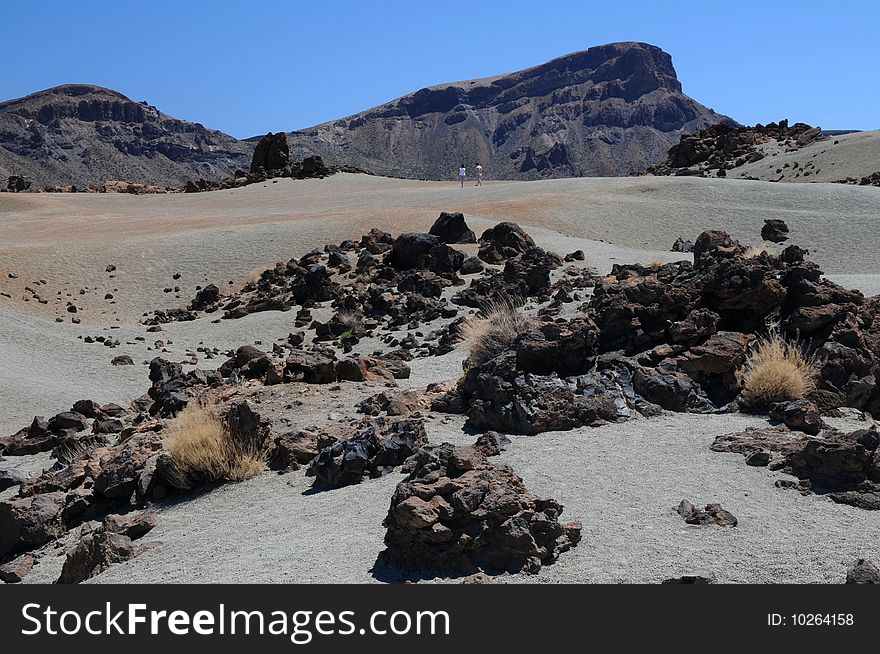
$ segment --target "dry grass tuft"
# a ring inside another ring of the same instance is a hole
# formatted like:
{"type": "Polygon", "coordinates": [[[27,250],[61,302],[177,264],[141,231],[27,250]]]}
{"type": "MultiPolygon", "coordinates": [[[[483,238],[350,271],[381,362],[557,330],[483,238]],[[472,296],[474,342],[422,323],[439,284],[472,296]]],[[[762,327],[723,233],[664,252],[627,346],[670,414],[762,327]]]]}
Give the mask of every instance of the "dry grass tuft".
{"type": "Polygon", "coordinates": [[[760,338],[753,347],[744,367],[742,398],[748,406],[764,406],[776,402],[799,399],[814,388],[814,379],[817,372],[817,364],[813,358],[805,356],[796,343],[787,341],[774,329],[765,337],[760,338]]]}
{"type": "Polygon", "coordinates": [[[216,481],[241,481],[258,475],[266,469],[267,454],[263,447],[247,438],[239,438],[230,432],[211,404],[203,405],[190,403],[167,428],[166,444],[180,479],[198,483],[208,483],[216,481]]]}
{"type": "Polygon", "coordinates": [[[654,258],[650,263],[650,266],[654,269],[656,270],[660,268],[664,265],[664,262],[658,258],[654,258]]]}
{"type": "Polygon", "coordinates": [[[519,334],[533,329],[535,325],[534,319],[521,313],[512,300],[497,300],[488,303],[481,308],[480,316],[467,321],[461,327],[461,340],[467,344],[469,355],[466,365],[470,367],[479,366],[495,357],[506,349],[516,338],[519,334]]]}
{"type": "Polygon", "coordinates": [[[336,317],[339,323],[353,333],[359,331],[363,326],[364,316],[360,313],[355,311],[345,310],[341,310],[337,312],[336,317]]]}

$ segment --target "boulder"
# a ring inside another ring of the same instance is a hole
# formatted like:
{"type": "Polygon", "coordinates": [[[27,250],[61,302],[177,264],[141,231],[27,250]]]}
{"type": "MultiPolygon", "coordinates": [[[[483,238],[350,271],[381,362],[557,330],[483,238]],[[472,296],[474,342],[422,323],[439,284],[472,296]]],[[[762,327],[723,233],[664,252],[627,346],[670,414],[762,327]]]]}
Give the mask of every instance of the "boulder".
{"type": "Polygon", "coordinates": [[[511,444],[511,440],[506,435],[493,431],[489,431],[479,436],[473,446],[474,448],[487,458],[498,455],[505,450],[511,444]]]}
{"type": "Polygon", "coordinates": [[[133,543],[131,538],[123,534],[111,532],[99,527],[94,531],[83,536],[79,543],[69,550],[59,578],[56,583],[63,584],[72,584],[79,583],[99,574],[114,564],[129,560],[138,556],[146,550],[144,546],[133,543]]]}
{"type": "Polygon", "coordinates": [[[424,268],[426,259],[432,249],[441,245],[440,239],[434,235],[423,233],[406,233],[397,237],[394,241],[387,258],[387,263],[397,270],[419,269],[424,268]]]}
{"type": "Polygon", "coordinates": [[[437,237],[444,243],[450,244],[463,243],[476,243],[476,237],[473,231],[468,228],[463,213],[454,213],[442,212],[430,229],[429,233],[437,237]]]}
{"type": "Polygon", "coordinates": [[[765,219],[761,232],[761,236],[763,240],[777,243],[781,243],[789,239],[789,228],[783,220],[779,219],[765,219]]]}
{"type": "Polygon", "coordinates": [[[275,134],[269,132],[266,136],[262,137],[255,147],[250,168],[250,173],[258,173],[262,170],[266,172],[284,169],[290,162],[290,154],[286,134],[282,132],[275,134]]]}
{"type": "Polygon", "coordinates": [[[0,559],[12,554],[39,547],[52,540],[63,533],[65,529],[62,516],[65,505],[66,493],[58,491],[27,497],[14,498],[0,503],[0,559]]]}
{"type": "Polygon", "coordinates": [[[382,359],[359,355],[337,362],[336,373],[338,381],[369,382],[387,381],[393,382],[394,376],[382,359]]]}
{"type": "Polygon", "coordinates": [[[384,525],[387,529],[385,557],[395,564],[407,569],[447,570],[455,574],[518,572],[537,573],[543,565],[551,563],[581,539],[580,522],[560,523],[559,518],[564,508],[553,499],[535,496],[527,490],[522,480],[509,467],[492,465],[476,448],[445,444],[420,448],[406,465],[411,474],[396,487],[384,525]]]}
{"type": "Polygon", "coordinates": [[[283,375],[285,382],[301,382],[319,384],[331,383],[337,380],[337,375],[335,363],[330,357],[320,353],[300,350],[294,350],[288,357],[286,361],[283,375]]]}
{"type": "Polygon", "coordinates": [[[428,442],[422,419],[403,419],[390,422],[367,422],[352,435],[340,439],[332,445],[321,450],[311,462],[307,474],[316,478],[315,484],[335,488],[359,483],[366,477],[375,478],[385,475],[401,464],[419,448],[428,442]]]}
{"type": "Polygon", "coordinates": [[[680,237],[676,239],[676,240],[670,250],[671,252],[689,253],[693,251],[695,245],[691,241],[683,239],[680,237]]]}
{"type": "Polygon", "coordinates": [[[503,222],[483,232],[479,240],[480,246],[478,253],[478,257],[485,262],[491,264],[498,264],[524,253],[530,249],[536,247],[533,239],[517,224],[510,222],[503,222]]]}
{"type": "Polygon", "coordinates": [[[817,435],[822,430],[829,426],[823,421],[815,403],[805,399],[795,400],[771,404],[769,408],[769,419],[784,423],[789,428],[801,431],[811,435],[817,435]]]}

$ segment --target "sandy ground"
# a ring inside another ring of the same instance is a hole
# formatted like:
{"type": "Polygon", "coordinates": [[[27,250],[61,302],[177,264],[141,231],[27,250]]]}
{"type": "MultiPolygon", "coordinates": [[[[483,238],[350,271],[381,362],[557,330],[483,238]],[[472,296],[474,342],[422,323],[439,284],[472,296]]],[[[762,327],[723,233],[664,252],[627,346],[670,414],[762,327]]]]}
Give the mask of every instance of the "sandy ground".
{"type": "MultiPolygon", "coordinates": [[[[254,269],[378,227],[395,232],[427,229],[441,210],[461,210],[477,232],[504,218],[522,223],[543,247],[562,253],[583,248],[587,264],[606,272],[614,262],[673,260],[683,256],[667,251],[677,236],[694,239],[703,228],[723,228],[748,243],[758,243],[763,217],[783,217],[792,229],[792,241],[809,248],[833,279],[872,294],[880,292],[880,262],[876,259],[880,190],[827,184],[785,185],[743,181],[678,178],[585,179],[492,183],[479,188],[341,174],[324,180],[290,181],[199,195],[0,195],[0,293],[0,342],[0,432],[9,433],[26,424],[34,414],[52,415],[82,398],[123,403],[143,393],[147,386],[145,362],[159,353],[151,345],[157,338],[167,342],[162,356],[179,361],[201,344],[223,350],[256,341],[266,347],[293,330],[294,312],[256,314],[237,321],[174,323],[151,335],[137,322],[145,310],[182,304],[205,282],[238,284],[254,269]],[[79,340],[85,335],[111,335],[123,344],[113,349],[79,340]],[[129,353],[137,365],[113,368],[110,358],[129,353]],[[26,284],[49,302],[21,301],[26,284]],[[64,304],[77,303],[82,324],[72,324],[64,304]]],[[[729,582],[841,581],[847,564],[858,556],[879,559],[878,515],[773,487],[774,472],[746,467],[740,457],[709,452],[713,437],[761,421],[749,417],[668,415],[659,419],[517,439],[504,457],[536,493],[553,495],[567,506],[565,516],[585,523],[583,545],[537,576],[518,581],[650,581],[706,568],[729,582]],[[700,504],[719,501],[741,519],[736,530],[689,527],[670,509],[684,497],[700,504]]],[[[279,581],[400,581],[398,571],[373,568],[384,534],[381,524],[399,474],[336,491],[309,494],[310,481],[301,473],[269,474],[162,507],[159,526],[149,538],[162,543],[142,557],[101,574],[95,581],[279,581]]],[[[316,397],[290,418],[298,424],[320,424],[349,413],[359,397],[380,389],[344,385],[339,392],[316,397]]],[[[461,351],[413,363],[412,389],[460,375],[461,351]]],[[[458,418],[434,417],[427,424],[432,441],[472,442],[458,418]]],[[[35,582],[57,579],[62,557],[47,555],[28,579],[35,582]]],[[[2,463],[38,471],[46,460],[27,457],[2,463]]],[[[203,368],[221,364],[222,358],[198,361],[203,368]]]]}

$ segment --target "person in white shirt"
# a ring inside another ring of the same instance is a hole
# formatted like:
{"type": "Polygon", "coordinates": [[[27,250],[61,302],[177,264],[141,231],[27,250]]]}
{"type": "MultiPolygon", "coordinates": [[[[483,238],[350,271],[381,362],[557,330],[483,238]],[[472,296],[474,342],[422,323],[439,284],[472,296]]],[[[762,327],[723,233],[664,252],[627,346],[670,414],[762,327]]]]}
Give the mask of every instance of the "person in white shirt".
{"type": "Polygon", "coordinates": [[[482,181],[483,169],[480,163],[478,161],[475,168],[476,177],[477,179],[476,186],[481,186],[482,181]]]}
{"type": "Polygon", "coordinates": [[[465,179],[466,177],[466,169],[464,165],[465,164],[461,164],[459,170],[459,177],[461,185],[462,189],[463,188],[465,179]]]}

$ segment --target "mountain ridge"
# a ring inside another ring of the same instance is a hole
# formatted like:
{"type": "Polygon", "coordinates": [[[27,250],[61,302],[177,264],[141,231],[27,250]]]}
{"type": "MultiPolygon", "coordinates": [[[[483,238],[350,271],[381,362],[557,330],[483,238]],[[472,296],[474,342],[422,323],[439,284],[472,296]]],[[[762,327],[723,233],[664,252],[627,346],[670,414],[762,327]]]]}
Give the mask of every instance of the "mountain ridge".
{"type": "Polygon", "coordinates": [[[387,175],[443,179],[455,173],[459,163],[482,162],[492,177],[520,179],[567,176],[631,174],[660,161],[681,136],[720,122],[735,125],[735,121],[713,111],[684,95],[669,54],[654,45],[638,42],[620,42],[571,53],[519,71],[467,81],[436,84],[347,117],[288,133],[292,154],[299,158],[314,154],[387,175]],[[391,157],[378,157],[375,153],[391,153],[391,157]]]}
{"type": "MultiPolygon", "coordinates": [[[[488,178],[529,179],[576,176],[618,176],[636,173],[664,160],[668,150],[682,137],[718,123],[737,124],[685,95],[669,54],[658,47],[640,42],[620,42],[571,53],[522,70],[478,79],[432,85],[347,117],[286,134],[293,159],[319,155],[330,165],[345,165],[393,177],[443,179],[457,174],[459,164],[482,162],[488,178]]],[[[178,188],[195,179],[220,180],[248,168],[258,137],[242,140],[196,123],[171,117],[145,102],[136,102],[116,91],[89,84],[67,84],[0,103],[0,177],[22,175],[32,179],[34,189],[51,185],[98,186],[111,179],[178,188]]]]}

